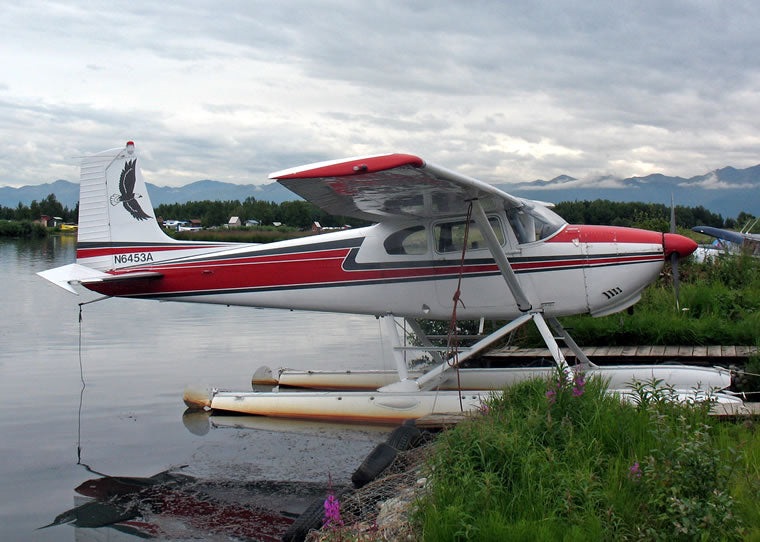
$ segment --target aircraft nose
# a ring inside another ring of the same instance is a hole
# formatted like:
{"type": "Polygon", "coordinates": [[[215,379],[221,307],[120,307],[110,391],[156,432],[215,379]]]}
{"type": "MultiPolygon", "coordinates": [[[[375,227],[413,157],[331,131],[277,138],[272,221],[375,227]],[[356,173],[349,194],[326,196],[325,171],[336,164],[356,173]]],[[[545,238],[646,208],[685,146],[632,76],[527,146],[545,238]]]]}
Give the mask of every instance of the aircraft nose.
{"type": "Polygon", "coordinates": [[[683,258],[691,254],[698,246],[696,242],[684,236],[676,234],[664,233],[663,246],[666,260],[668,259],[673,252],[677,253],[679,258],[683,258]]]}

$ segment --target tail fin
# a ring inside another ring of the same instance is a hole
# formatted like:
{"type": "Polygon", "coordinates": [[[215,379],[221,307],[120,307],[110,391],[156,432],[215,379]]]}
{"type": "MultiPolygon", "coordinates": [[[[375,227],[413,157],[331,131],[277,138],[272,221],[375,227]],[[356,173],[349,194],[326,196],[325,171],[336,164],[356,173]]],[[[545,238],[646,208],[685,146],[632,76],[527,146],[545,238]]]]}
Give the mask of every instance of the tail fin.
{"type": "MultiPolygon", "coordinates": [[[[163,232],[155,219],[155,215],[140,168],[140,160],[135,152],[134,143],[129,141],[124,148],[111,149],[83,158],[81,165],[77,263],[102,271],[118,268],[120,261],[114,257],[117,247],[125,248],[130,245],[152,246],[178,243],[163,232]]],[[[128,265],[133,264],[131,260],[122,262],[128,265]]]]}
{"type": "Polygon", "coordinates": [[[156,268],[179,259],[208,254],[234,247],[251,244],[175,240],[165,234],[158,224],[140,169],[140,162],[134,151],[134,143],[128,142],[124,148],[111,149],[83,159],[81,164],[79,220],[76,263],[40,272],[40,276],[71,292],[76,293],[71,284],[80,283],[91,289],[87,284],[114,281],[157,279],[164,275],[156,268]]]}

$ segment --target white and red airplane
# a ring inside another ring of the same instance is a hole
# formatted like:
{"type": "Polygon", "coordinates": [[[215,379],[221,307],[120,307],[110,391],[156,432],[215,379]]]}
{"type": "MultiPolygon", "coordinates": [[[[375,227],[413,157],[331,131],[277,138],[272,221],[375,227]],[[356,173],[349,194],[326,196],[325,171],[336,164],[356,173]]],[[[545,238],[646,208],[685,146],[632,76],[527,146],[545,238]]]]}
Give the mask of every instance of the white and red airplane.
{"type": "Polygon", "coordinates": [[[570,371],[547,323],[559,334],[582,361],[589,361],[560,325],[556,317],[587,313],[599,317],[626,309],[639,301],[642,291],[658,277],[664,261],[674,253],[683,258],[696,249],[696,243],[680,235],[617,227],[568,224],[545,203],[514,197],[490,185],[405,154],[388,154],[316,163],[274,173],[269,176],[328,213],[373,221],[375,225],[268,244],[250,244],[177,241],[165,235],[155,220],[133,142],[125,146],[84,158],[81,165],[80,208],[76,263],[38,273],[45,278],[71,291],[73,282],[106,296],[365,314],[381,316],[396,348],[397,382],[380,389],[387,393],[422,393],[438,385],[451,366],[422,335],[415,319],[448,319],[452,316],[454,292],[459,289],[456,317],[462,319],[488,318],[511,321],[458,357],[460,363],[528,321],[535,322],[561,371],[570,371]],[[407,318],[440,365],[415,379],[407,373],[393,317],[407,318]]]}

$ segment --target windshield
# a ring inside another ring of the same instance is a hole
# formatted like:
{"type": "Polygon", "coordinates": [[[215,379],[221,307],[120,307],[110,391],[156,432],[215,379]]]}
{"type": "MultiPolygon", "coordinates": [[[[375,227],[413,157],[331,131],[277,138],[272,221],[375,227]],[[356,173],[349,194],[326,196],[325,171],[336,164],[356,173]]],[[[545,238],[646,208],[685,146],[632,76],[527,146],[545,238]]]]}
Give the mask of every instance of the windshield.
{"type": "Polygon", "coordinates": [[[518,208],[511,208],[506,211],[509,222],[520,244],[528,243],[538,241],[547,238],[559,230],[559,229],[567,223],[558,215],[549,209],[539,205],[532,208],[526,206],[518,208]]]}

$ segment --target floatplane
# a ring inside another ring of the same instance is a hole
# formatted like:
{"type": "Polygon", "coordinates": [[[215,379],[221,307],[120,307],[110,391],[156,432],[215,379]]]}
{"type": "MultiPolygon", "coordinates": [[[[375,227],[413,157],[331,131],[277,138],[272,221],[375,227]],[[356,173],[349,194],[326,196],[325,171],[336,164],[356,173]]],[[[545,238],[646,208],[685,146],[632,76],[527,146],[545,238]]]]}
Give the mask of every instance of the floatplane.
{"type": "Polygon", "coordinates": [[[750,233],[757,223],[760,222],[760,216],[753,221],[748,221],[745,225],[739,232],[715,227],[705,226],[697,226],[692,228],[692,231],[716,238],[715,244],[711,245],[708,250],[705,250],[705,256],[713,256],[721,253],[736,254],[744,250],[756,257],[760,257],[760,234],[754,233],[750,233]]]}
{"type": "MultiPolygon", "coordinates": [[[[657,278],[666,259],[685,258],[698,246],[682,235],[618,227],[568,224],[545,203],[513,196],[490,185],[407,154],[383,154],[317,163],[280,171],[269,176],[328,213],[372,221],[371,226],[267,244],[178,241],[163,234],[155,219],[133,142],[82,159],[81,167],[79,221],[76,262],[38,274],[71,292],[75,283],[104,296],[374,315],[381,320],[383,332],[392,344],[394,375],[378,372],[270,372],[260,381],[316,388],[312,391],[229,392],[213,390],[208,394],[186,394],[186,402],[224,411],[286,417],[395,422],[432,413],[477,409],[492,391],[512,382],[557,371],[571,379],[579,370],[609,378],[611,390],[627,394],[633,380],[661,379],[683,396],[698,390],[726,390],[730,384],[729,371],[676,365],[595,367],[560,323],[558,317],[576,314],[609,315],[629,308],[639,300],[643,290],[657,278]],[[552,355],[554,368],[462,369],[455,380],[451,377],[463,362],[481,353],[521,326],[534,323],[552,355]],[[449,320],[483,319],[509,322],[462,350],[434,346],[419,324],[419,319],[449,320]],[[421,373],[410,372],[404,354],[411,349],[427,351],[436,365],[421,373]],[[405,346],[395,319],[405,319],[420,346],[405,346]],[[580,362],[571,367],[556,340],[561,339],[580,362]]],[[[727,394],[719,394],[723,401],[740,401],[727,394]]]]}

